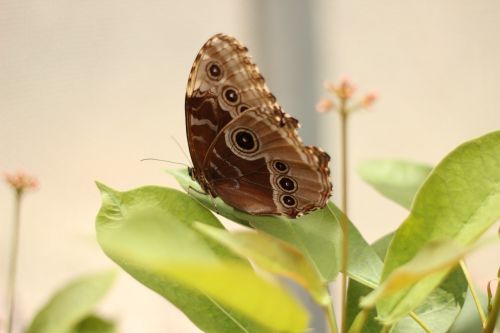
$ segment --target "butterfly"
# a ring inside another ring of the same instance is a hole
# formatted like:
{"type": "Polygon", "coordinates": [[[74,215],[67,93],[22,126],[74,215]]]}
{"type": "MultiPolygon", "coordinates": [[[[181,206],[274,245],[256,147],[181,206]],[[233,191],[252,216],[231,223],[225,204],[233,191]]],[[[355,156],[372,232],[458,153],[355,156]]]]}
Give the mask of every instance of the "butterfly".
{"type": "Polygon", "coordinates": [[[304,146],[297,132],[299,125],[298,121],[282,111],[274,96],[267,87],[264,79],[248,54],[248,49],[233,37],[217,33],[205,43],[196,57],[189,76],[185,100],[185,108],[187,139],[193,166],[189,171],[191,177],[199,183],[203,191],[213,197],[219,197],[232,207],[253,215],[283,215],[293,218],[325,206],[333,190],[329,180],[330,172],[328,167],[329,155],[316,146],[304,146]]]}

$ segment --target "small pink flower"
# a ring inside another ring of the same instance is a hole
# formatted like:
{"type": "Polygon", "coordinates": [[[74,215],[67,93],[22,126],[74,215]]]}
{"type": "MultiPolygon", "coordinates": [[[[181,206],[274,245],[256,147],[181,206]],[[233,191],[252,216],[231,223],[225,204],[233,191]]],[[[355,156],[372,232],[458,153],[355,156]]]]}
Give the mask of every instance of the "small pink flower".
{"type": "Polygon", "coordinates": [[[371,107],[377,100],[378,99],[378,95],[374,92],[371,92],[364,97],[361,102],[362,107],[367,108],[371,107]]]}
{"type": "Polygon", "coordinates": [[[18,171],[13,174],[9,174],[5,173],[5,181],[17,191],[22,191],[26,189],[37,189],[39,185],[38,180],[34,177],[29,175],[22,171],[18,171]]]}
{"type": "Polygon", "coordinates": [[[324,84],[325,89],[339,98],[345,100],[351,98],[354,93],[356,89],[355,85],[352,82],[348,77],[344,76],[345,77],[342,77],[338,85],[333,83],[330,81],[325,81],[324,84]]]}
{"type": "Polygon", "coordinates": [[[326,98],[322,98],[317,104],[316,107],[316,111],[320,113],[323,113],[331,110],[335,108],[335,106],[332,100],[326,98]]]}
{"type": "Polygon", "coordinates": [[[340,85],[337,87],[336,92],[339,98],[344,99],[348,99],[352,97],[356,90],[356,87],[348,77],[343,77],[340,82],[340,85]]]}
{"type": "Polygon", "coordinates": [[[316,110],[321,113],[333,110],[338,112],[341,114],[347,114],[362,109],[370,108],[378,99],[378,95],[374,92],[368,93],[362,98],[356,98],[354,101],[354,95],[357,89],[356,87],[349,77],[343,76],[336,84],[328,80],[324,82],[324,87],[329,93],[333,95],[333,98],[329,99],[323,99],[318,102],[316,106],[316,110]]]}

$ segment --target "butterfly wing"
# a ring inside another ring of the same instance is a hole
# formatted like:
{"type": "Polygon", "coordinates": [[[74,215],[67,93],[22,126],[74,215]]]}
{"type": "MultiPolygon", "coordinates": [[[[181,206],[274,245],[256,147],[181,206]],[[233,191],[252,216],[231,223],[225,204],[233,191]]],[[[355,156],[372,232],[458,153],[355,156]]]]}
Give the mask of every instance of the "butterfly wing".
{"type": "Polygon", "coordinates": [[[217,34],[207,41],[198,54],[192,67],[188,82],[185,102],[187,135],[189,148],[195,172],[199,170],[211,144],[222,128],[229,122],[238,115],[252,107],[264,107],[268,110],[279,115],[283,114],[277,103],[275,98],[268,89],[262,76],[248,54],[247,48],[234,38],[226,35],[217,34]]]}
{"type": "Polygon", "coordinates": [[[239,115],[226,125],[217,136],[209,149],[203,164],[204,174],[214,193],[231,206],[255,215],[285,215],[294,217],[324,206],[331,194],[332,186],[329,180],[328,155],[316,147],[303,145],[295,129],[296,123],[285,117],[274,116],[271,111],[264,107],[250,109],[239,115]]]}
{"type": "Polygon", "coordinates": [[[267,87],[263,78],[249,56],[246,48],[234,38],[220,34],[209,39],[202,48],[196,58],[189,77],[185,102],[188,143],[193,164],[193,176],[200,184],[204,190],[215,196],[219,196],[227,203],[248,213],[261,215],[282,214],[294,217],[325,205],[331,191],[328,166],[329,157],[317,148],[303,146],[296,132],[298,121],[284,113],[267,87]],[[251,152],[245,149],[251,142],[258,143],[256,150],[251,152]],[[238,141],[244,148],[238,149],[238,141]]]}

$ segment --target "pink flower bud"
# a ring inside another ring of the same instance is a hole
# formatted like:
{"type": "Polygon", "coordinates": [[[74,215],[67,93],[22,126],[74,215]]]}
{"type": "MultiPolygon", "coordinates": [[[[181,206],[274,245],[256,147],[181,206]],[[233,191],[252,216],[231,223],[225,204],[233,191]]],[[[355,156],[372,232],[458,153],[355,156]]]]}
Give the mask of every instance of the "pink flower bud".
{"type": "Polygon", "coordinates": [[[322,113],[329,111],[333,109],[334,109],[334,104],[332,100],[325,98],[323,98],[317,103],[316,107],[316,111],[322,113]]]}
{"type": "Polygon", "coordinates": [[[337,89],[336,91],[339,98],[344,99],[350,99],[356,90],[356,87],[348,77],[343,77],[340,82],[340,84],[337,89]]]}
{"type": "Polygon", "coordinates": [[[374,92],[371,92],[364,97],[361,102],[362,107],[367,108],[371,107],[376,101],[378,99],[378,95],[374,92]]]}
{"type": "Polygon", "coordinates": [[[5,181],[16,190],[18,191],[22,191],[26,189],[37,189],[39,185],[38,180],[22,171],[17,171],[17,172],[13,174],[9,174],[5,173],[5,181]]]}

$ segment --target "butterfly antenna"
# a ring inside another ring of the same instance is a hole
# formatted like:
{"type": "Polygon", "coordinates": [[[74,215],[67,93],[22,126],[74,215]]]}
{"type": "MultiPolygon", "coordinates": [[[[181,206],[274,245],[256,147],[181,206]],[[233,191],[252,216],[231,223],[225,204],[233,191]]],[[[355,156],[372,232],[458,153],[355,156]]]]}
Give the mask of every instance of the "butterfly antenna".
{"type": "Polygon", "coordinates": [[[157,161],[169,163],[173,164],[180,165],[188,167],[190,167],[190,166],[184,163],[171,161],[167,160],[152,158],[145,158],[140,160],[141,162],[144,161],[157,161]]]}
{"type": "Polygon", "coordinates": [[[189,167],[193,167],[192,164],[192,162],[188,156],[185,151],[177,140],[174,136],[171,136],[171,138],[176,144],[183,154],[188,162],[191,166],[189,167]]]}

